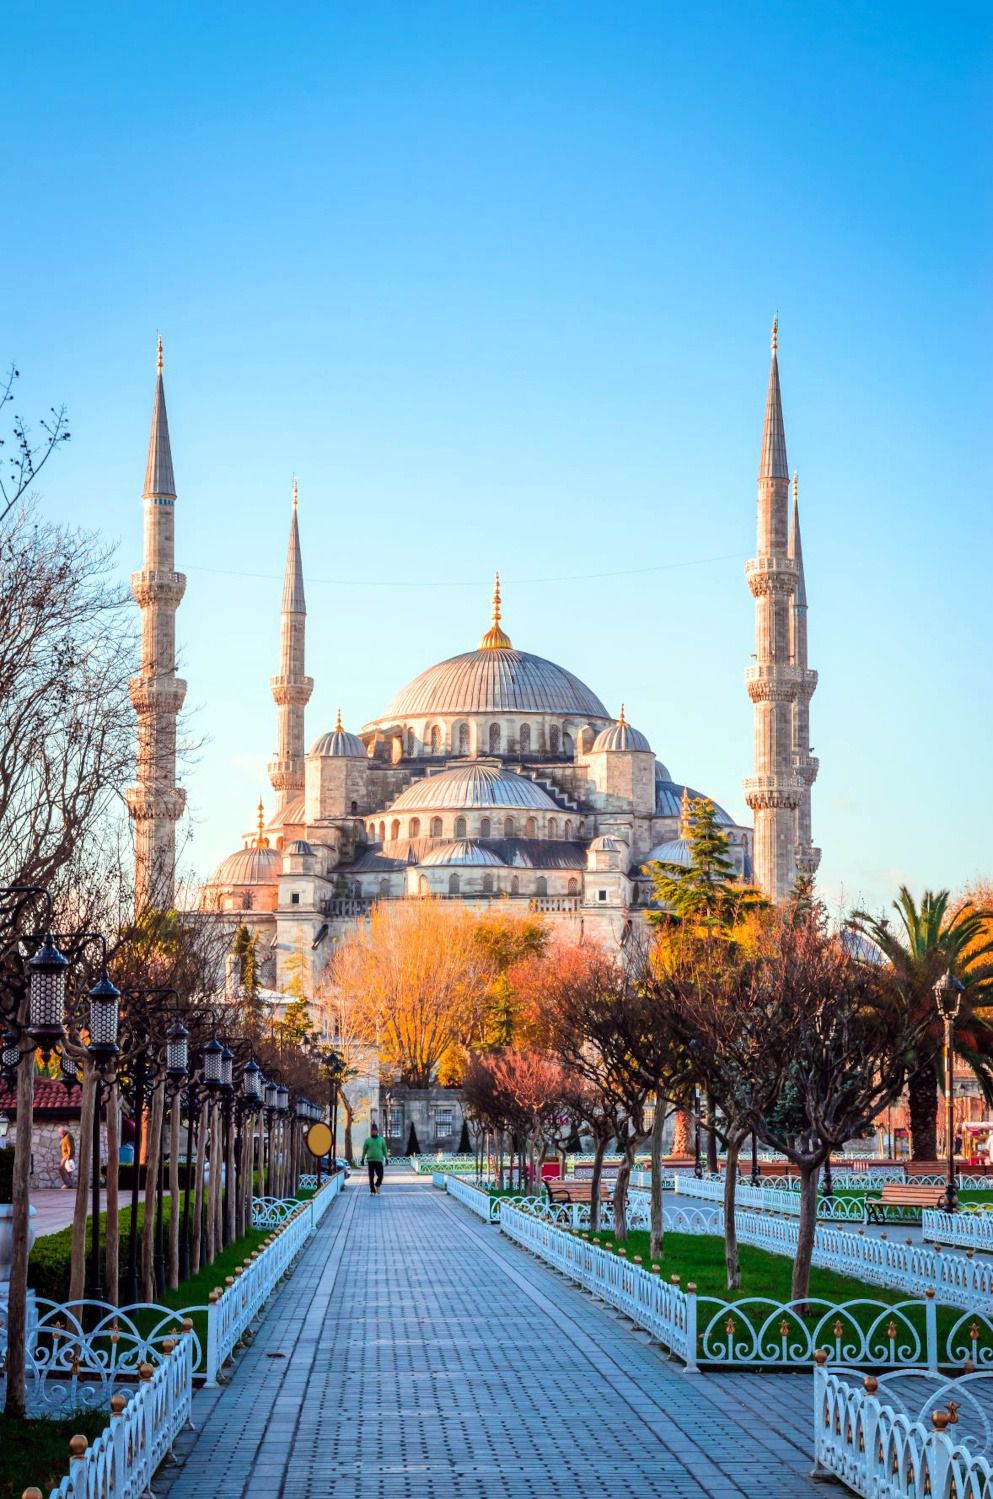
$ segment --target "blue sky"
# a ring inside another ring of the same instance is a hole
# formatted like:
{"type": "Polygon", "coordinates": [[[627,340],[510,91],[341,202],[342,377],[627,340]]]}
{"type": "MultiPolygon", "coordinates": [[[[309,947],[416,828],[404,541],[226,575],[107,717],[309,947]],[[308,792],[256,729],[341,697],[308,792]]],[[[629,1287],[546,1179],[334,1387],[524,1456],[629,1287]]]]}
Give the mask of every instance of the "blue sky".
{"type": "Polygon", "coordinates": [[[63,399],[71,409],[73,441],[44,474],[45,508],[119,538],[122,574],[137,565],[156,330],[162,329],[177,484],[178,563],[189,579],[178,630],[194,731],[209,742],[185,778],[194,820],[191,859],[204,874],[250,824],[275,739],[271,698],[291,477],[298,474],[308,599],[309,739],[331,725],[339,703],[348,727],[377,716],[403,682],[434,661],[473,646],[486,624],[493,568],[505,576],[505,623],[516,645],[565,664],[645,731],[671,770],[744,816],[741,780],[751,770],[751,715],[741,676],[752,649],[752,610],[742,565],[754,549],[755,483],[772,313],[778,308],[789,459],[800,471],[812,663],[820,672],[811,733],[822,767],[813,800],[826,894],[883,903],[899,881],[957,886],[991,870],[989,557],[990,101],[993,22],[985,5],[539,3],[368,2],[277,6],[12,5],[5,8],[3,360],[17,357],[26,415],[63,399]]]}

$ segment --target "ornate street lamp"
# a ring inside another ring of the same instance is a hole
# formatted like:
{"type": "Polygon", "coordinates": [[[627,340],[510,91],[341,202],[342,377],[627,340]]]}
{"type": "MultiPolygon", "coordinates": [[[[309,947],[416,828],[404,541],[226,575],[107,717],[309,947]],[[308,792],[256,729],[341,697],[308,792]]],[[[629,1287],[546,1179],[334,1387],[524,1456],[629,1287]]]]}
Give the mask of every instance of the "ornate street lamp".
{"type": "Polygon", "coordinates": [[[16,1083],[16,1077],[21,1054],[17,1031],[5,1030],[0,1045],[0,1069],[9,1088],[13,1089],[16,1083]]]}
{"type": "Polygon", "coordinates": [[[30,976],[29,1022],[28,1029],[31,1037],[47,1059],[53,1048],[65,1036],[65,992],[68,961],[56,947],[52,936],[49,932],[27,964],[30,976]]]}
{"type": "Polygon", "coordinates": [[[253,1058],[244,1069],[242,1081],[243,1096],[248,1101],[262,1103],[262,1086],[263,1078],[261,1069],[253,1058]]]}
{"type": "Polygon", "coordinates": [[[210,1091],[214,1092],[222,1086],[222,1061],[225,1048],[214,1038],[203,1047],[203,1058],[204,1080],[205,1085],[210,1091]]]}
{"type": "MultiPolygon", "coordinates": [[[[103,1300],[100,1266],[100,1113],[105,1069],[109,1069],[118,1055],[117,1036],[121,993],[109,979],[104,968],[99,979],[89,992],[89,1038],[87,1050],[93,1064],[95,1093],[91,1153],[91,1191],[92,1195],[91,1218],[90,1297],[95,1303],[103,1300]]],[[[63,1052],[63,1068],[66,1059],[63,1052]]]]}
{"type": "Polygon", "coordinates": [[[188,1052],[189,1032],[178,1018],[166,1034],[166,1074],[171,1084],[177,1089],[183,1085],[188,1075],[189,1067],[189,1057],[188,1052]]]}
{"type": "Polygon", "coordinates": [[[87,1050],[98,1066],[105,1064],[118,1054],[117,1042],[121,993],[110,980],[104,968],[100,978],[89,992],[89,1039],[87,1050]]]}
{"type": "Polygon", "coordinates": [[[958,1210],[957,1186],[955,1164],[954,1117],[954,1023],[959,1012],[964,985],[948,971],[935,983],[934,992],[936,1004],[944,1024],[944,1053],[946,1120],[946,1147],[947,1159],[945,1188],[938,1205],[941,1210],[952,1213],[958,1210]]]}

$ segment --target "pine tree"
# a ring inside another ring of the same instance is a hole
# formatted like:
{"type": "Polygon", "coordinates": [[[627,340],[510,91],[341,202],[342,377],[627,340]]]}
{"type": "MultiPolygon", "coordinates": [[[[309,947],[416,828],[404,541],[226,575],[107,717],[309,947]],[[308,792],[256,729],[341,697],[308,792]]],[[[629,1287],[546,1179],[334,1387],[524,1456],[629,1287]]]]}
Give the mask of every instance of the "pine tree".
{"type": "Polygon", "coordinates": [[[286,971],[289,976],[285,990],[292,998],[285,1008],[282,1019],[275,1026],[278,1042],[281,1047],[299,1048],[309,1040],[315,1031],[311,1020],[309,999],[305,991],[309,970],[306,957],[300,952],[294,954],[287,960],[286,971]]]}
{"type": "Polygon", "coordinates": [[[248,1038],[254,1043],[261,1039],[265,1024],[265,1011],[260,997],[261,983],[259,972],[256,940],[247,925],[243,924],[237,930],[232,947],[232,951],[237,961],[245,1028],[248,1038]]]}
{"type": "Polygon", "coordinates": [[[654,897],[667,909],[652,913],[650,918],[656,925],[674,915],[680,920],[714,928],[732,927],[743,912],[764,906],[766,902],[759,892],[739,881],[729,853],[727,836],[719,826],[714,803],[705,797],[684,804],[684,836],[689,844],[690,862],[687,866],[673,862],[657,862],[650,866],[654,897]]]}

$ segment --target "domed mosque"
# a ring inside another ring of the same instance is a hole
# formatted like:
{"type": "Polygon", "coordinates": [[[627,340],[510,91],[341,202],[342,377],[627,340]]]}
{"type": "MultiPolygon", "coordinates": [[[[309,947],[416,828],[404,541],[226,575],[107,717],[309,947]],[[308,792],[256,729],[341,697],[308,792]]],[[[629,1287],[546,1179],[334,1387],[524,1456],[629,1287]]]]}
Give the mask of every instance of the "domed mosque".
{"type": "MultiPolygon", "coordinates": [[[[515,648],[503,626],[499,574],[494,588],[491,623],[476,648],[429,667],[398,692],[383,714],[350,733],[340,719],[303,754],[303,713],[311,682],[303,673],[305,607],[297,519],[294,508],[284,592],[281,675],[274,679],[279,750],[269,769],[278,804],[274,817],[219,866],[204,891],[205,904],[270,930],[280,988],[283,964],[293,953],[311,953],[315,971],[323,966],[335,940],[379,900],[432,897],[536,911],[577,939],[582,933],[609,946],[621,945],[652,903],[647,865],[656,858],[685,861],[688,803],[700,793],[673,778],[622,709],[616,720],[584,681],[557,663],[515,648]]],[[[718,808],[736,867],[744,877],[751,877],[750,833],[718,808]]]]}

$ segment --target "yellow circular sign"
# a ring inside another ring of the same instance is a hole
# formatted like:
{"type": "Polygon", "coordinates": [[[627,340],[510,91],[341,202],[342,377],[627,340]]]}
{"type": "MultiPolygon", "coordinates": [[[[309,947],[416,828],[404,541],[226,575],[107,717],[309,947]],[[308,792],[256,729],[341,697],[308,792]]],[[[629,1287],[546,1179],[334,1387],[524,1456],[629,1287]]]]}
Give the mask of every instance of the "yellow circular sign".
{"type": "Polygon", "coordinates": [[[306,1145],[311,1154],[318,1158],[325,1156],[330,1152],[332,1145],[332,1134],[328,1125],[323,1122],[315,1122],[309,1129],[306,1136],[306,1145]]]}

